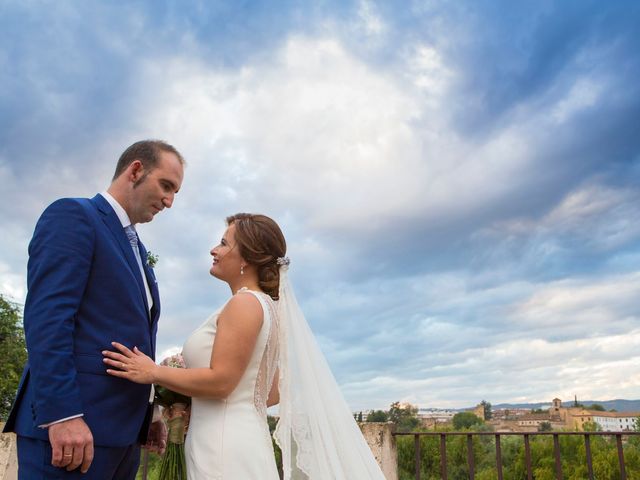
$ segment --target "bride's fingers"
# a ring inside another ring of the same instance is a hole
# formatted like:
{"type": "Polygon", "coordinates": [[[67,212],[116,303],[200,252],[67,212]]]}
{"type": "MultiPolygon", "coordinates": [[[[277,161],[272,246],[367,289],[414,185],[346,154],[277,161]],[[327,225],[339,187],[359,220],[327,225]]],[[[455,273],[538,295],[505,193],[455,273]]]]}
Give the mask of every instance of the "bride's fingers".
{"type": "Polygon", "coordinates": [[[116,370],[108,369],[105,371],[110,375],[123,378],[127,378],[128,373],[120,370],[116,370]]]}
{"type": "Polygon", "coordinates": [[[119,353],[111,351],[104,351],[102,352],[104,356],[114,360],[121,361],[125,361],[129,358],[119,353]]]}
{"type": "Polygon", "coordinates": [[[105,358],[104,357],[103,362],[114,367],[122,369],[125,367],[125,363],[120,361],[113,360],[108,358],[105,358]]]}
{"type": "Polygon", "coordinates": [[[130,349],[123,345],[115,341],[111,343],[112,345],[113,346],[123,354],[128,357],[130,357],[134,356],[133,352],[130,349]]]}
{"type": "Polygon", "coordinates": [[[138,349],[137,346],[134,346],[133,351],[133,355],[139,357],[147,357],[147,355],[138,349]]]}

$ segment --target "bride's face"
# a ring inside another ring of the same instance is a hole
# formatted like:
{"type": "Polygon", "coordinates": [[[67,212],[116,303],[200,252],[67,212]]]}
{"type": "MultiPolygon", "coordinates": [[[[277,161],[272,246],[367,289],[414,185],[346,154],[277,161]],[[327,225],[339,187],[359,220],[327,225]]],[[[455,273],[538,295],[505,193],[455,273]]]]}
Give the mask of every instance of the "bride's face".
{"type": "Polygon", "coordinates": [[[227,281],[240,274],[241,267],[246,264],[240,255],[235,236],[235,225],[231,224],[226,230],[219,244],[213,248],[210,252],[213,258],[213,263],[209,273],[219,279],[227,281]]]}

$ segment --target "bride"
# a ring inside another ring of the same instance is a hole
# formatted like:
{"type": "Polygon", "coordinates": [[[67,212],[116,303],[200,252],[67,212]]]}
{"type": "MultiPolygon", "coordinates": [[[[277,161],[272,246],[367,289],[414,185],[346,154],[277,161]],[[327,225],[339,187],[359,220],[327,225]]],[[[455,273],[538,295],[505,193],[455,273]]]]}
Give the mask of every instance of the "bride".
{"type": "Polygon", "coordinates": [[[228,283],[233,295],[224,305],[191,334],[182,348],[187,369],[159,366],[135,347],[131,349],[114,341],[115,352],[104,352],[109,374],[139,383],[158,384],[192,397],[190,422],[185,446],[188,479],[258,480],[279,480],[267,420],[266,408],[279,403],[279,419],[274,436],[282,451],[284,480],[385,479],[353,417],[298,305],[287,277],[286,241],[278,225],[271,218],[261,215],[240,213],[227,218],[227,228],[219,245],[212,249],[213,262],[210,273],[217,278],[228,283]]]}

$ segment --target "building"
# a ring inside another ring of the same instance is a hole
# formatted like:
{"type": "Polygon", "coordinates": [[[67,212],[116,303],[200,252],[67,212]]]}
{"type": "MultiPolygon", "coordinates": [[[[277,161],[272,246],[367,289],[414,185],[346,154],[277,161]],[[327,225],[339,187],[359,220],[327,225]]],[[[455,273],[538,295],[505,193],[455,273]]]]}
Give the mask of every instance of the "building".
{"type": "Polygon", "coordinates": [[[607,412],[586,409],[580,406],[564,407],[560,399],[555,398],[547,412],[521,414],[516,416],[509,412],[510,415],[497,416],[491,423],[497,431],[537,431],[543,423],[550,423],[552,430],[562,430],[581,431],[588,425],[596,425],[603,431],[630,431],[636,428],[636,419],[640,416],[640,412],[607,412]]]}
{"type": "Polygon", "coordinates": [[[603,431],[631,431],[635,430],[636,424],[636,419],[640,416],[640,412],[593,412],[592,417],[592,421],[598,425],[603,431]]]}
{"type": "Polygon", "coordinates": [[[452,410],[431,409],[423,408],[419,408],[418,412],[418,416],[421,421],[423,426],[427,428],[434,428],[438,425],[442,425],[446,424],[451,423],[454,415],[459,412],[452,410]]]}

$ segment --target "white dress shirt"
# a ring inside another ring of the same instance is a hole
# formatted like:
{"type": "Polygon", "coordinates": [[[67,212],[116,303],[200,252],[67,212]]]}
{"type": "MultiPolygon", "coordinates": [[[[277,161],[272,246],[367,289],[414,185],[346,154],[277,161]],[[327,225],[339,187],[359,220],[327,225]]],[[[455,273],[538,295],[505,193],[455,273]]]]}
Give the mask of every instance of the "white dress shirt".
{"type": "MultiPolygon", "coordinates": [[[[125,210],[107,191],[99,193],[104,197],[114,210],[123,227],[123,229],[131,225],[135,229],[135,225],[132,224],[125,210]]],[[[149,310],[153,307],[153,300],[144,270],[142,260],[140,254],[139,249],[131,247],[137,261],[144,284],[149,310]]]]}

